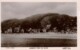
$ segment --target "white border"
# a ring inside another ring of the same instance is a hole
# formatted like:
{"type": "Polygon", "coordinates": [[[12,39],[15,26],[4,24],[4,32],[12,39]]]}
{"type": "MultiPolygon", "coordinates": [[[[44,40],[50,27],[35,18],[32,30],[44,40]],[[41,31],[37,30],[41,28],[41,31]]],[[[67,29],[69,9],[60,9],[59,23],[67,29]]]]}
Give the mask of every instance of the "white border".
{"type": "Polygon", "coordinates": [[[1,0],[1,2],[76,2],[78,0],[1,0]]]}
{"type": "MultiPolygon", "coordinates": [[[[1,21],[1,2],[77,2],[77,25],[78,23],[77,28],[77,34],[78,38],[76,39],[78,39],[77,44],[79,46],[75,47],[71,47],[71,49],[66,48],[68,49],[63,49],[63,47],[48,47],[48,49],[44,49],[40,48],[39,50],[80,50],[80,43],[79,45],[80,41],[79,38],[80,40],[80,32],[79,34],[80,30],[79,32],[80,28],[79,30],[80,26],[79,27],[80,23],[80,19],[79,21],[80,17],[79,18],[80,14],[80,7],[79,0],[1,0],[0,3],[0,23],[1,21]]],[[[38,48],[31,49],[28,47],[21,47],[9,48],[0,47],[1,50],[38,50],[38,48]]],[[[1,39],[1,33],[0,35],[0,41],[1,39]]],[[[0,43],[1,44],[1,40],[0,43]]],[[[1,23],[0,25],[1,26],[1,23]]],[[[0,28],[1,30],[1,27],[0,28]]],[[[0,30],[0,32],[1,32],[1,31],[0,30]]],[[[0,45],[0,46],[1,46],[2,45],[0,45]]]]}

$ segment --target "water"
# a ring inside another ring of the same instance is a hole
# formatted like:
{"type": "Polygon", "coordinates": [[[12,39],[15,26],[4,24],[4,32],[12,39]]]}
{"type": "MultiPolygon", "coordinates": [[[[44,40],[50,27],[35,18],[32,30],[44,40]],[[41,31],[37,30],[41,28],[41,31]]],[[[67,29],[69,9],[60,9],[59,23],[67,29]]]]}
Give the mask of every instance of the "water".
{"type": "Polygon", "coordinates": [[[62,36],[61,35],[59,35],[58,34],[56,35],[56,34],[53,34],[53,35],[52,34],[3,34],[1,35],[1,45],[2,47],[77,47],[77,39],[76,39],[76,35],[74,35],[72,36],[72,35],[69,35],[69,36],[64,34],[62,36]],[[59,36],[61,36],[62,38],[59,38],[59,36]],[[54,36],[56,36],[55,39],[54,36]],[[64,36],[65,38],[63,38],[64,36]],[[44,35],[42,36],[42,35],[44,35]],[[44,36],[46,36],[44,37],[44,36]],[[50,37],[52,37],[50,38],[50,37]],[[35,35],[35,36],[34,35],[35,35]],[[66,37],[65,36],[66,36],[66,37]],[[34,37],[34,38],[33,38],[34,37]],[[42,37],[42,38],[41,37],[42,37]],[[46,37],[46,38],[45,38],[46,37]]]}

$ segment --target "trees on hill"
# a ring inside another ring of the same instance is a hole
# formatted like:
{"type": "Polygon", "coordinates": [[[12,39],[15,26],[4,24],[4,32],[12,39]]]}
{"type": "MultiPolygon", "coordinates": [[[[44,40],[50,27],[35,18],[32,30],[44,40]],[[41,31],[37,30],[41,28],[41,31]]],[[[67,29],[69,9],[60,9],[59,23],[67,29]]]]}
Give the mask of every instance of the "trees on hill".
{"type": "Polygon", "coordinates": [[[74,27],[77,27],[77,17],[73,17],[65,14],[57,14],[57,13],[37,14],[37,15],[34,15],[30,17],[28,17],[24,19],[21,19],[19,20],[19,19],[9,19],[9,20],[5,20],[5,21],[1,22],[1,29],[3,34],[6,31],[10,28],[12,29],[12,33],[16,33],[16,32],[18,33],[18,32],[20,33],[23,30],[24,33],[29,33],[30,32],[30,30],[33,30],[33,29],[40,32],[43,32],[43,31],[45,29],[46,32],[53,30],[54,31],[54,28],[56,28],[56,29],[58,32],[61,32],[63,29],[65,33],[67,31],[67,29],[73,30],[74,27]],[[18,29],[18,30],[17,30],[18,29]],[[17,30],[17,31],[16,31],[17,30]]]}
{"type": "Polygon", "coordinates": [[[13,33],[16,31],[14,29],[20,25],[20,20],[16,19],[9,19],[7,20],[6,20],[1,23],[1,27],[2,33],[3,33],[9,29],[11,28],[13,33]]]}

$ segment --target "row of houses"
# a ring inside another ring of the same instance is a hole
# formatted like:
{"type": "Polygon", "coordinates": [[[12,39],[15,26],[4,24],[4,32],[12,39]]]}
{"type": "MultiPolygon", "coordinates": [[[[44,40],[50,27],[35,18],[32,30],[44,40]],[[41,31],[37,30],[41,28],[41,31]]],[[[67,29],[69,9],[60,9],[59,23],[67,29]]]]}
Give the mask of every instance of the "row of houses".
{"type": "MultiPolygon", "coordinates": [[[[47,31],[47,29],[49,29],[50,25],[47,25],[47,27],[46,28],[42,29],[43,33],[46,33],[46,32],[54,32],[57,33],[58,32],[56,27],[51,30],[47,31]]],[[[40,29],[32,29],[32,28],[29,28],[27,31],[30,33],[40,33],[40,29]]],[[[15,33],[24,33],[24,29],[21,29],[21,31],[20,31],[20,27],[15,27],[15,30],[14,31],[15,33]],[[20,31],[20,32],[19,32],[20,31]]],[[[75,32],[76,33],[77,32],[77,28],[76,27],[73,28],[73,30],[67,29],[65,33],[72,33],[75,32]]],[[[10,28],[5,31],[5,33],[14,33],[12,32],[12,28],[10,28]]],[[[64,33],[64,30],[61,31],[61,33],[64,33]]]]}

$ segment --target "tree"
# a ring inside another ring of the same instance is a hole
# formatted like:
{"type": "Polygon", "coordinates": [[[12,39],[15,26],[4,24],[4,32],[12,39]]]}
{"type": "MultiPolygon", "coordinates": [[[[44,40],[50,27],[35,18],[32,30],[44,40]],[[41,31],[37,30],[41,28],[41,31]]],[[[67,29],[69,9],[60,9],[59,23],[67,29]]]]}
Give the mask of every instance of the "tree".
{"type": "Polygon", "coordinates": [[[20,21],[17,19],[10,19],[6,20],[2,22],[1,23],[1,27],[2,33],[6,33],[4,32],[10,28],[12,28],[12,32],[14,33],[15,31],[15,27],[18,27],[20,25],[20,21]]]}

